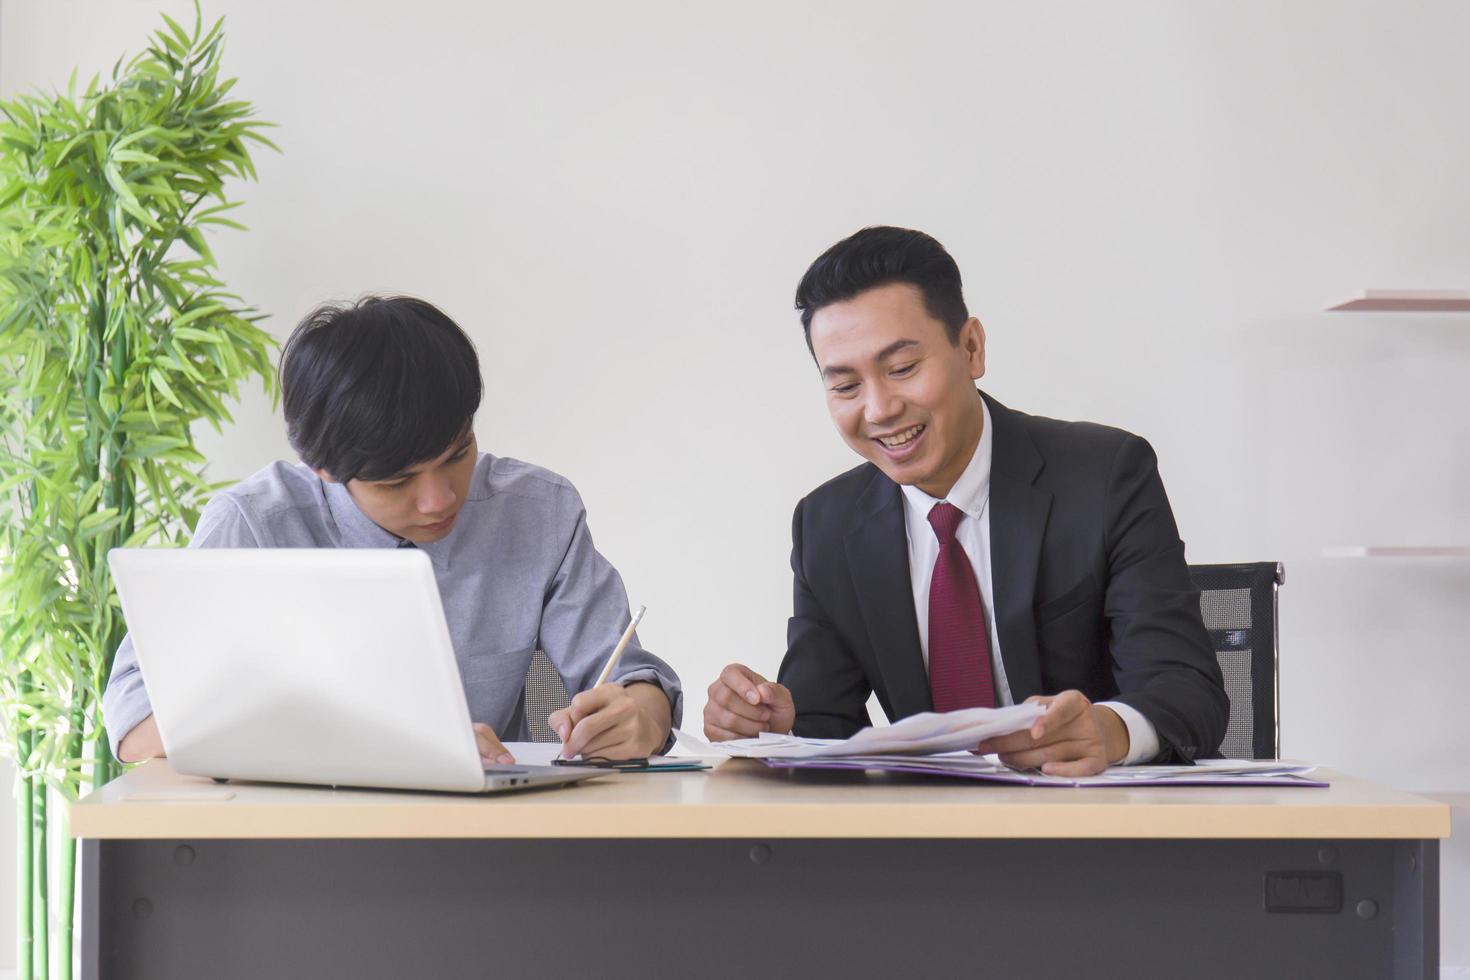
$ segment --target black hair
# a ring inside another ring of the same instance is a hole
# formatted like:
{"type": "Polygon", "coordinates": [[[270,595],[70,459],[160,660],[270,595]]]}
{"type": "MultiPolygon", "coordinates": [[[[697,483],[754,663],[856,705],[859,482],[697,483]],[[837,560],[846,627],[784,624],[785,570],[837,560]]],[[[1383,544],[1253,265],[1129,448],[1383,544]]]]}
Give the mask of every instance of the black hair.
{"type": "Polygon", "coordinates": [[[322,305],[305,316],[286,342],[279,365],[288,440],[303,462],[339,481],[388,479],[414,465],[439,456],[468,434],[484,393],[477,357],[472,341],[454,321],[428,302],[413,298],[368,296],[351,305],[322,305]]]}
{"type": "Polygon", "coordinates": [[[895,283],[909,283],[921,291],[927,312],[944,324],[951,343],[958,343],[959,332],[969,317],[963,296],[961,277],[956,262],[936,239],[920,231],[888,226],[873,226],[861,230],[827,249],[806,271],[797,287],[795,306],[801,313],[801,321],[809,350],[811,346],[810,327],[814,313],[827,305],[848,300],[869,289],[895,283]]]}

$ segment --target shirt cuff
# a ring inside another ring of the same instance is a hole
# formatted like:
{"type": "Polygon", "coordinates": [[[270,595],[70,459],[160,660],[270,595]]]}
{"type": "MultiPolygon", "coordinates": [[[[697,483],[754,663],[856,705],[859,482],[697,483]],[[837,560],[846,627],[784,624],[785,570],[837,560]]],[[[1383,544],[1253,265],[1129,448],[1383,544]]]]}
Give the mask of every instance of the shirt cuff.
{"type": "Polygon", "coordinates": [[[675,731],[681,726],[683,701],[682,689],[676,685],[671,693],[669,682],[654,667],[641,667],[615,677],[612,681],[625,687],[630,684],[642,682],[652,684],[658,687],[670,702],[671,712],[671,720],[670,733],[658,754],[667,754],[675,743],[675,731]]]}
{"type": "Polygon", "coordinates": [[[1129,736],[1129,749],[1120,765],[1133,765],[1150,762],[1158,756],[1160,747],[1157,733],[1152,723],[1135,708],[1119,702],[1106,701],[1097,703],[1108,708],[1118,715],[1124,724],[1129,736]]]}

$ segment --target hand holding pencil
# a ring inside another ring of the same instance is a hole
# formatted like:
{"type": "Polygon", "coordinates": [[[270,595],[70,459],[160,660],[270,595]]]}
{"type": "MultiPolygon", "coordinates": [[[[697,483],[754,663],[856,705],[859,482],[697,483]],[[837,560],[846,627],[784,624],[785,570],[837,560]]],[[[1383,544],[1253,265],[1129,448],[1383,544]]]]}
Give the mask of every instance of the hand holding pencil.
{"type": "Polygon", "coordinates": [[[640,605],[615,646],[594,687],[576,694],[567,708],[551,713],[547,722],[563,741],[562,758],[576,757],[617,759],[642,758],[656,752],[666,740],[670,726],[671,709],[667,698],[657,684],[636,682],[626,685],[610,682],[618,663],[646,609],[640,605]]]}

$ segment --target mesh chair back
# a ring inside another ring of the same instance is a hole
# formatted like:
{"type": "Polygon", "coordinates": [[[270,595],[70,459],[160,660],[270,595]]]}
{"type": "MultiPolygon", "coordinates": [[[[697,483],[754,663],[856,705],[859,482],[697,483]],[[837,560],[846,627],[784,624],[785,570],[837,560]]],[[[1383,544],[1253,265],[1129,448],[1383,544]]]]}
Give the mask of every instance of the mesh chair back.
{"type": "Polygon", "coordinates": [[[1284,567],[1275,561],[1243,564],[1191,565],[1188,570],[1200,594],[1201,611],[1220,666],[1230,703],[1229,725],[1218,751],[1226,758],[1253,759],[1279,759],[1279,717],[1277,627],[1277,590],[1284,581],[1284,567]]]}
{"type": "Polygon", "coordinates": [[[532,742],[555,742],[561,740],[547,725],[548,714],[566,707],[570,699],[559,673],[544,651],[536,649],[525,678],[524,697],[524,709],[532,742]]]}

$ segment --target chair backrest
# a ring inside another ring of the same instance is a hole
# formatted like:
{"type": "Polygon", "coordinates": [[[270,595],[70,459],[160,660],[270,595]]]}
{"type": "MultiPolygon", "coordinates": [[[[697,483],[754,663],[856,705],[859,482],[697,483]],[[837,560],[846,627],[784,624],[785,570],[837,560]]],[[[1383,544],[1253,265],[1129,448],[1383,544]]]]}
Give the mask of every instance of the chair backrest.
{"type": "Polygon", "coordinates": [[[544,651],[536,649],[525,678],[524,697],[524,710],[532,741],[539,742],[555,742],[560,740],[547,724],[547,718],[554,711],[564,708],[570,703],[570,697],[556,668],[544,651]]]}
{"type": "Polygon", "coordinates": [[[1280,562],[1188,566],[1190,574],[1200,593],[1201,609],[1222,673],[1231,708],[1227,731],[1218,751],[1226,758],[1255,759],[1279,759],[1279,726],[1277,590],[1284,582],[1284,569],[1280,562]]]}

